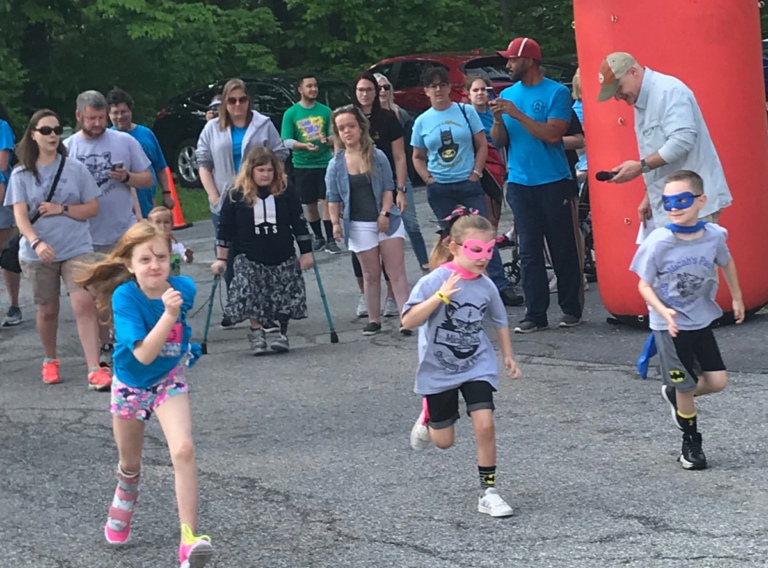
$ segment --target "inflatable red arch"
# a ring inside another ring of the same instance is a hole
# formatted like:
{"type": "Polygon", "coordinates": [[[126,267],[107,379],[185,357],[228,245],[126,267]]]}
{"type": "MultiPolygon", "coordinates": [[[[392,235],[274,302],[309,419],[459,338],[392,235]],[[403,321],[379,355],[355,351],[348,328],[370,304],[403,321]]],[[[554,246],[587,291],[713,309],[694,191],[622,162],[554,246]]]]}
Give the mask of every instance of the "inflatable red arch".
{"type": "MultiPolygon", "coordinates": [[[[694,91],[720,157],[733,198],[733,205],[723,212],[719,222],[729,230],[729,246],[737,264],[746,310],[759,308],[768,302],[768,126],[766,119],[766,98],[762,67],[761,33],[758,2],[752,0],[574,0],[575,26],[582,85],[589,171],[609,170],[628,159],[639,159],[632,109],[623,102],[611,101],[598,104],[598,69],[603,58],[614,50],[631,52],[642,65],[679,78],[694,91]]],[[[642,177],[623,186],[597,182],[590,178],[590,193],[600,294],[608,311],[614,315],[637,319],[648,311],[637,290],[637,276],[627,269],[635,252],[638,229],[637,208],[644,190],[642,177]]],[[[726,286],[721,286],[716,300],[726,312],[731,311],[731,299],[726,286]]]]}

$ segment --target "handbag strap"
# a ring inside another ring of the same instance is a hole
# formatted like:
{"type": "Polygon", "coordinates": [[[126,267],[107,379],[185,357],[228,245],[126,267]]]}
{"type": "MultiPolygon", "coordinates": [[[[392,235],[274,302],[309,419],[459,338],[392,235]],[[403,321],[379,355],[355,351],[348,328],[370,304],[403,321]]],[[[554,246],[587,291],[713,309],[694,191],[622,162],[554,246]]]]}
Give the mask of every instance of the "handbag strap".
{"type": "Polygon", "coordinates": [[[474,155],[476,156],[477,150],[475,141],[470,122],[469,121],[465,109],[465,105],[461,103],[457,103],[462,114],[467,124],[472,142],[474,155]]]}
{"type": "MultiPolygon", "coordinates": [[[[49,193],[44,201],[48,202],[51,200],[59,182],[64,166],[66,160],[66,156],[62,155],[60,163],[57,171],[52,183],[49,193]]],[[[39,211],[30,219],[30,223],[33,224],[40,218],[41,215],[39,211]]]]}

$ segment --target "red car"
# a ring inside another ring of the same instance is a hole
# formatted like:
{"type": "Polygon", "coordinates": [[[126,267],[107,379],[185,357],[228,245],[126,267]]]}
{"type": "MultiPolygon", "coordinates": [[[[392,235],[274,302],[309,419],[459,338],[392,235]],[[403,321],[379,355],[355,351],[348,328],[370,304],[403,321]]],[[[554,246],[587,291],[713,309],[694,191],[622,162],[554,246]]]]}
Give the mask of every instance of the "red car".
{"type": "MultiPolygon", "coordinates": [[[[432,66],[442,66],[448,69],[451,83],[451,99],[457,102],[466,101],[465,83],[467,74],[478,73],[485,74],[492,82],[494,90],[498,93],[513,83],[506,69],[506,59],[496,53],[483,54],[478,50],[466,53],[440,53],[411,55],[390,58],[380,61],[370,68],[373,72],[385,75],[394,86],[394,92],[396,103],[413,114],[418,114],[430,108],[430,102],[424,91],[421,77],[425,68],[432,66]]],[[[574,58],[553,59],[543,62],[546,74],[553,79],[569,86],[577,66],[574,58]]]]}

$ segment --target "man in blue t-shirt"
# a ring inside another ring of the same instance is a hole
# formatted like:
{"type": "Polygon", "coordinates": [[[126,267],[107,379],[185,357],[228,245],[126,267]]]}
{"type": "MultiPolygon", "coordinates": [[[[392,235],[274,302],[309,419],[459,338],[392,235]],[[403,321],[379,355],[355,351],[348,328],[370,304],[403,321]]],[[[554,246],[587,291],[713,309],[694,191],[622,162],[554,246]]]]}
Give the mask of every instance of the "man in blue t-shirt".
{"type": "Polygon", "coordinates": [[[497,147],[509,146],[507,199],[513,211],[520,244],[521,268],[526,310],[526,316],[515,329],[516,334],[535,332],[548,326],[549,289],[544,256],[545,239],[550,252],[558,286],[558,302],[563,312],[559,327],[572,327],[580,324],[583,307],[583,283],[576,238],[575,209],[573,205],[574,184],[562,141],[571,121],[571,97],[567,88],[545,77],[541,65],[541,50],[537,42],[529,38],[516,38],[499,54],[508,59],[507,68],[516,83],[502,92],[499,98],[489,103],[496,120],[490,133],[497,147]]]}
{"type": "MultiPolygon", "coordinates": [[[[12,207],[7,207],[3,205],[6,190],[11,171],[15,141],[14,133],[9,123],[2,118],[5,116],[1,105],[0,108],[0,248],[15,235],[15,221],[12,207]]],[[[2,327],[14,326],[20,324],[23,319],[19,305],[20,273],[13,272],[3,268],[2,271],[10,301],[10,306],[2,323],[2,327]]]]}
{"type": "Polygon", "coordinates": [[[133,99],[128,93],[121,89],[115,88],[107,94],[107,100],[109,107],[109,118],[113,125],[113,128],[127,133],[137,140],[151,162],[152,168],[153,186],[145,188],[136,188],[143,218],[146,218],[154,206],[154,198],[158,184],[162,187],[163,205],[169,209],[173,208],[175,204],[170,191],[166,170],[167,164],[159,143],[152,130],[144,126],[133,123],[132,118],[133,99]]]}

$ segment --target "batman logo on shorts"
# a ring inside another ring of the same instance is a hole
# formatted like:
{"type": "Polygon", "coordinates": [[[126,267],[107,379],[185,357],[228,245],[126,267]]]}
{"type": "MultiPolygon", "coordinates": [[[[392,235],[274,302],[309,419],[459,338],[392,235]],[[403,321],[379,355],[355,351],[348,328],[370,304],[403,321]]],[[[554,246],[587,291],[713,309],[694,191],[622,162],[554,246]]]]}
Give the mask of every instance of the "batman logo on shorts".
{"type": "Polygon", "coordinates": [[[680,383],[684,381],[686,377],[686,373],[682,371],[678,370],[670,370],[669,374],[671,382],[676,383],[680,383]]]}

